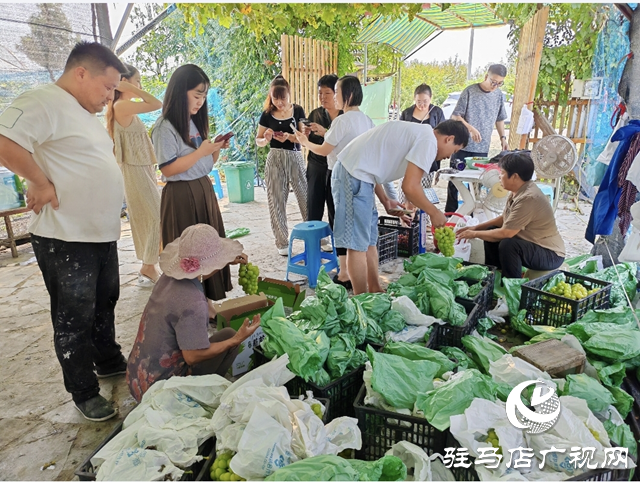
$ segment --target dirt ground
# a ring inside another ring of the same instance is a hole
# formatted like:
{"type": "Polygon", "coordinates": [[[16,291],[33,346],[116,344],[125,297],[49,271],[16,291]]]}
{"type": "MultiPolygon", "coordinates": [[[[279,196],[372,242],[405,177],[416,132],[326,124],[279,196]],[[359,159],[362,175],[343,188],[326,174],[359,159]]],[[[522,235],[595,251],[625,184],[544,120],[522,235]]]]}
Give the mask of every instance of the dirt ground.
{"type": "MultiPolygon", "coordinates": [[[[74,471],[100,442],[134,405],[123,376],[101,381],[101,394],[114,402],[120,412],[118,417],[103,423],[88,422],[78,413],[63,386],[61,372],[54,352],[49,310],[49,300],[31,246],[27,244],[19,248],[19,258],[12,258],[8,250],[0,251],[0,383],[0,480],[74,480],[74,471]]],[[[262,275],[284,279],[287,259],[277,254],[269,222],[266,194],[262,188],[255,188],[255,202],[244,204],[231,204],[226,197],[219,202],[227,230],[239,227],[250,227],[251,234],[240,239],[251,261],[260,267],[262,275]]],[[[117,338],[126,357],[129,353],[138,328],[139,319],[150,293],[149,289],[136,286],[139,263],[135,257],[129,224],[123,219],[123,233],[119,244],[121,292],[116,311],[117,338]]],[[[571,211],[566,203],[561,203],[556,216],[570,256],[586,252],[592,247],[583,238],[591,205],[581,204],[583,215],[571,211]]],[[[382,279],[387,283],[398,278],[402,270],[402,259],[381,266],[382,279]]],[[[291,193],[288,208],[289,228],[301,221],[299,210],[291,193]]],[[[443,207],[447,187],[441,182],[437,189],[443,207]]],[[[236,297],[242,295],[241,288],[235,287],[228,297],[236,297]]],[[[292,276],[292,280],[304,283],[304,278],[292,276]]],[[[237,277],[237,267],[232,267],[233,276],[237,277]]]]}

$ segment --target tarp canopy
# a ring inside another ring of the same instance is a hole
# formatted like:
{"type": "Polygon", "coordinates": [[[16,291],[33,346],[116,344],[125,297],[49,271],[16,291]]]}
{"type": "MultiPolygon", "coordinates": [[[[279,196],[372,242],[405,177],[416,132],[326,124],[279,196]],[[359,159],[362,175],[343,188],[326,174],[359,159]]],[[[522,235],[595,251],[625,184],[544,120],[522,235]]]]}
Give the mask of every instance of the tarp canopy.
{"type": "Polygon", "coordinates": [[[496,26],[505,24],[504,20],[498,17],[488,4],[476,3],[469,3],[465,4],[452,4],[443,11],[440,4],[434,4],[429,8],[418,13],[414,19],[410,22],[407,15],[394,20],[379,15],[365,28],[357,39],[357,43],[385,43],[404,54],[410,53],[437,31],[453,29],[467,29],[473,27],[479,27],[496,26]]]}

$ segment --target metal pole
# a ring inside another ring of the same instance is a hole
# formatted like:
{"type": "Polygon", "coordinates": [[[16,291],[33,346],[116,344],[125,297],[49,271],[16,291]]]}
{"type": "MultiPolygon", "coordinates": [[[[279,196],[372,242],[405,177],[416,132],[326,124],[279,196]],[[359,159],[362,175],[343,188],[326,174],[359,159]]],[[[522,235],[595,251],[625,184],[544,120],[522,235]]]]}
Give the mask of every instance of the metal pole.
{"type": "Polygon", "coordinates": [[[125,11],[123,15],[114,37],[111,47],[110,47],[112,51],[114,51],[121,36],[128,19],[133,7],[133,3],[129,3],[126,7],[125,11]]]}
{"type": "Polygon", "coordinates": [[[149,31],[153,28],[159,23],[176,10],[176,4],[170,4],[165,10],[135,33],[134,33],[132,37],[122,44],[116,51],[116,55],[121,55],[145,35],[149,31]]]}
{"type": "Polygon", "coordinates": [[[472,70],[473,45],[474,43],[474,29],[472,26],[470,33],[470,37],[469,52],[467,70],[467,81],[471,80],[472,70]]]}
{"type": "Polygon", "coordinates": [[[364,43],[364,57],[363,78],[363,85],[367,85],[367,74],[368,54],[368,44],[364,43]]]}
{"type": "Polygon", "coordinates": [[[399,119],[401,103],[401,93],[402,95],[401,86],[401,68],[403,63],[402,60],[399,64],[398,71],[398,102],[396,108],[395,117],[397,121],[399,119]]]}

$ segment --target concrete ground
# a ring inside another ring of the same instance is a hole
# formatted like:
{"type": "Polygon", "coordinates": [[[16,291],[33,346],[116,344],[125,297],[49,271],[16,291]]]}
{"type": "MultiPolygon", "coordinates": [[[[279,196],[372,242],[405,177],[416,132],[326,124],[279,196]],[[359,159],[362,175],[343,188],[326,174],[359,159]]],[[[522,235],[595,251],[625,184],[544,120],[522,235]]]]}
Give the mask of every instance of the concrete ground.
{"type": "MultiPolygon", "coordinates": [[[[0,443],[0,480],[74,480],[74,471],[134,405],[123,376],[101,381],[101,394],[115,403],[121,413],[117,418],[103,423],[88,422],[78,413],[63,386],[61,371],[54,352],[49,309],[49,299],[30,245],[19,247],[20,258],[12,258],[8,250],[0,251],[0,443]]],[[[255,188],[255,202],[244,204],[231,204],[226,197],[219,202],[227,230],[247,226],[252,234],[240,239],[251,262],[259,266],[263,275],[284,279],[287,259],[277,254],[269,222],[266,195],[262,188],[255,188]]],[[[150,293],[149,289],[136,286],[139,263],[135,257],[129,224],[123,219],[123,233],[119,243],[121,292],[116,311],[117,337],[124,354],[128,355],[137,331],[140,317],[150,293]]],[[[590,209],[590,205],[580,204],[584,214],[578,214],[568,209],[574,206],[561,203],[556,216],[570,256],[588,252],[591,246],[583,237],[590,209]]],[[[401,275],[402,261],[398,260],[381,266],[382,279],[388,283],[401,275]]],[[[290,228],[302,220],[292,193],[287,207],[290,228]]],[[[436,190],[444,202],[447,187],[441,182],[436,190]]],[[[237,297],[243,293],[237,286],[228,297],[237,297]]],[[[237,275],[237,267],[233,267],[234,279],[237,275]]]]}

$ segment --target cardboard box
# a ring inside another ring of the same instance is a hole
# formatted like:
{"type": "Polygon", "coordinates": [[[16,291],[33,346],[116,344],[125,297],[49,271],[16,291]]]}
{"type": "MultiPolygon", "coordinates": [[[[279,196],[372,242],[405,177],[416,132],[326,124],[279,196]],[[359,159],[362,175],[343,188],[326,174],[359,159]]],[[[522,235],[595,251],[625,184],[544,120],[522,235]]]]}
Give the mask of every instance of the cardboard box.
{"type": "Polygon", "coordinates": [[[287,281],[270,278],[258,277],[258,292],[265,295],[270,301],[275,302],[278,298],[282,298],[284,306],[292,309],[292,311],[297,311],[299,308],[306,295],[306,290],[301,290],[300,285],[287,281]]]}
{"type": "MultiPolygon", "coordinates": [[[[256,314],[262,314],[272,307],[274,303],[267,298],[263,293],[259,295],[250,295],[224,301],[214,305],[217,313],[216,317],[217,327],[218,330],[228,327],[238,330],[246,318],[251,318],[256,314]]],[[[244,341],[240,347],[239,353],[231,367],[231,376],[237,376],[246,372],[253,366],[253,347],[258,345],[264,338],[264,334],[262,328],[258,328],[251,337],[244,341]]]]}

